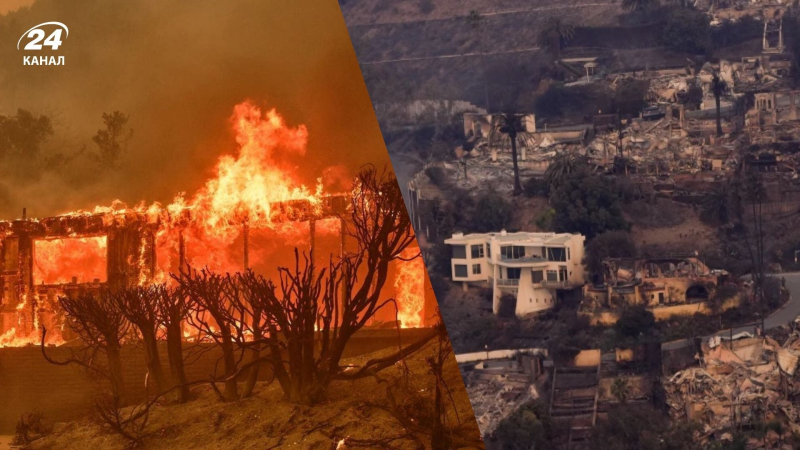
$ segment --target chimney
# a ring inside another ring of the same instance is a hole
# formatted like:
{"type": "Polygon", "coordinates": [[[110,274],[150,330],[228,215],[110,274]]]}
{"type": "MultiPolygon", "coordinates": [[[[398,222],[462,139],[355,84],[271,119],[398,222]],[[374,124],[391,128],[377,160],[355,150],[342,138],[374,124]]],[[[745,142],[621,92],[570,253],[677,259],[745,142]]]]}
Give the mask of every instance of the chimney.
{"type": "Polygon", "coordinates": [[[26,220],[26,208],[23,208],[22,213],[22,220],[26,220]]]}

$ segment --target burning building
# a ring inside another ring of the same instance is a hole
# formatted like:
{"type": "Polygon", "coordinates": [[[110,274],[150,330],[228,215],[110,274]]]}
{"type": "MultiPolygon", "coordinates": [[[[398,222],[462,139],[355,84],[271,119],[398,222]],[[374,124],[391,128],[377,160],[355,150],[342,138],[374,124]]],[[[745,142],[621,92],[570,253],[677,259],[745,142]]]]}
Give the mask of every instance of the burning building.
{"type": "MultiPolygon", "coordinates": [[[[307,132],[304,126],[289,128],[274,110],[264,113],[250,102],[235,106],[232,122],[239,148],[238,156],[221,156],[215,174],[191,199],[180,194],[172,204],[128,207],[119,202],[87,212],[82,211],[43,219],[23,219],[0,222],[0,254],[2,261],[0,319],[0,347],[39,342],[39,325],[48,328],[48,342],[55,344],[65,340],[60,333],[62,317],[57,298],[107,288],[170,282],[170,275],[192,268],[204,268],[223,273],[250,269],[267,274],[289,261],[281,260],[294,251],[281,251],[281,247],[310,252],[318,263],[324,263],[328,257],[341,255],[345,251],[350,193],[323,193],[321,179],[314,190],[305,187],[289,167],[281,165],[275,153],[304,154],[307,132]]],[[[397,320],[405,326],[423,326],[425,322],[425,271],[420,258],[412,259],[414,247],[395,268],[394,292],[398,305],[397,320]]],[[[395,312],[377,315],[380,321],[394,322],[395,312]]]]}

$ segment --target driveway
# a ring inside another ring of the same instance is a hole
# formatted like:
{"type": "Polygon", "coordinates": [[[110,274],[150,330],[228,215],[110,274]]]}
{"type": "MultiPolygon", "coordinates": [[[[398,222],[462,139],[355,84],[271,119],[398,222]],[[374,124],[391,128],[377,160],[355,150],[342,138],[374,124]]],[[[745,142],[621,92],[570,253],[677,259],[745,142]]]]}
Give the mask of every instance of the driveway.
{"type": "MultiPolygon", "coordinates": [[[[786,281],[786,285],[790,293],[790,299],[782,308],[776,311],[764,320],[764,325],[766,329],[776,328],[781,326],[786,325],[800,315],[800,273],[795,272],[793,273],[785,273],[772,275],[778,278],[784,278],[786,281]]],[[[714,335],[725,337],[743,332],[754,333],[754,325],[733,328],[732,332],[727,329],[703,338],[704,342],[714,335]]],[[[685,346],[685,340],[681,340],[662,344],[662,349],[667,350],[673,350],[685,346]]]]}

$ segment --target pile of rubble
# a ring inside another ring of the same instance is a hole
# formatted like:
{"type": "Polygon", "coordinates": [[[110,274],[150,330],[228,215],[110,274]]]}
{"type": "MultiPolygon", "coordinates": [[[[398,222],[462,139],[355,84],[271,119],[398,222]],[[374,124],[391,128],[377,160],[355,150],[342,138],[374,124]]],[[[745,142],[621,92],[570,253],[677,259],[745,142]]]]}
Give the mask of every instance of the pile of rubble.
{"type": "Polygon", "coordinates": [[[469,396],[482,436],[487,436],[493,433],[502,420],[506,418],[524,404],[539,397],[537,390],[530,380],[530,375],[520,370],[514,362],[508,361],[508,366],[504,367],[505,362],[492,361],[488,363],[479,364],[480,367],[490,363],[494,365],[484,370],[476,370],[463,373],[469,396]]]}
{"type": "Polygon", "coordinates": [[[800,406],[790,400],[800,393],[800,378],[795,376],[800,358],[800,333],[795,331],[782,346],[771,337],[748,337],[750,333],[745,333],[742,339],[725,340],[716,336],[702,346],[702,355],[695,355],[700,365],[676,373],[663,381],[668,405],[672,419],[693,420],[702,424],[706,435],[727,433],[746,425],[777,420],[785,423],[789,432],[800,432],[800,406]]]}

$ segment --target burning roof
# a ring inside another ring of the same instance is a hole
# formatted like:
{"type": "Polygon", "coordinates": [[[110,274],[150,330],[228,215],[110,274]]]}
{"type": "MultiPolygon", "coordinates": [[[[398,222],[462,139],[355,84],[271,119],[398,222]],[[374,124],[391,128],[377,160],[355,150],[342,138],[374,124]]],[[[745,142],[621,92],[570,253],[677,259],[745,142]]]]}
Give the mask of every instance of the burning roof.
{"type": "MultiPolygon", "coordinates": [[[[289,127],[275,110],[263,111],[249,101],[235,106],[231,119],[239,153],[220,157],[213,176],[192,196],[180,194],[169,205],[141,203],[132,209],[120,202],[90,211],[78,211],[44,219],[26,219],[0,222],[3,301],[0,310],[0,346],[18,342],[21,334],[23,343],[39,341],[36,331],[41,310],[53,311],[54,298],[65,293],[65,285],[104,283],[110,287],[141,284],[170,282],[170,274],[189,266],[221,272],[232,272],[281,264],[275,253],[280,251],[279,245],[314,249],[316,236],[330,236],[328,246],[336,247],[332,254],[344,252],[344,223],[350,203],[350,193],[323,193],[321,178],[312,189],[302,183],[294,167],[282,162],[286,154],[303,156],[309,134],[304,126],[289,127]]],[[[416,327],[422,323],[424,266],[419,258],[398,265],[395,285],[401,322],[416,327]]]]}

